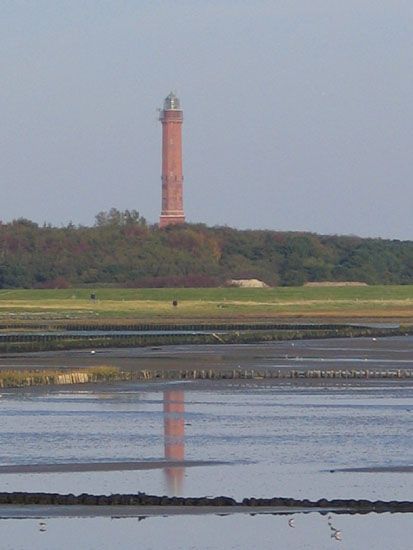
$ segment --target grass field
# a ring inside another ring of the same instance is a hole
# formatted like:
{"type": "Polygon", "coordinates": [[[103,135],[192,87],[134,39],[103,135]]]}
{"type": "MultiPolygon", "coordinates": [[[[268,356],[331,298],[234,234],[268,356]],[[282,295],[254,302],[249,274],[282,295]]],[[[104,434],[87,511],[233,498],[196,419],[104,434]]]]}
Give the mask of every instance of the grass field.
{"type": "Polygon", "coordinates": [[[398,320],[408,323],[413,322],[413,286],[400,286],[342,287],[283,287],[271,289],[212,288],[204,289],[120,289],[107,288],[96,289],[96,300],[90,300],[91,289],[42,290],[0,290],[0,320],[36,318],[105,319],[130,319],[155,322],[218,321],[250,321],[286,319],[317,320],[398,320]],[[171,304],[173,300],[179,301],[176,307],[171,304]]]}

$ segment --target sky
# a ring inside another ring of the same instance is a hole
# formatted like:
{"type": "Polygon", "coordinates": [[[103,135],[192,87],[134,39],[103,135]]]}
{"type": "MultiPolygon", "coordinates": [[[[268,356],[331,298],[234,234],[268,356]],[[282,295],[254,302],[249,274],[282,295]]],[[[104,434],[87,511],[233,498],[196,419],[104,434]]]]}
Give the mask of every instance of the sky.
{"type": "Polygon", "coordinates": [[[341,234],[413,240],[413,191],[412,178],[413,112],[413,1],[401,0],[2,0],[0,4],[0,152],[1,184],[0,219],[6,222],[23,216],[39,223],[92,225],[97,212],[113,208],[138,210],[152,224],[159,220],[161,196],[161,129],[157,109],[171,90],[178,94],[184,113],[184,206],[188,222],[236,227],[341,234]]]}

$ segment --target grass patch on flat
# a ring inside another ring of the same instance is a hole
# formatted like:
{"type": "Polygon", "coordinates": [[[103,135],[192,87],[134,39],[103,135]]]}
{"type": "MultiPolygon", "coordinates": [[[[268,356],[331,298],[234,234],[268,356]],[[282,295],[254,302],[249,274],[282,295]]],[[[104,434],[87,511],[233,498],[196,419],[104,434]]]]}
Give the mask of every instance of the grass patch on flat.
{"type": "Polygon", "coordinates": [[[54,384],[70,384],[118,380],[121,374],[119,368],[108,366],[97,366],[82,370],[42,369],[36,369],[28,370],[16,369],[0,370],[0,388],[30,386],[54,384]]]}
{"type": "Polygon", "coordinates": [[[92,291],[87,289],[41,290],[0,290],[0,318],[26,315],[41,316],[64,316],[72,318],[127,318],[151,321],[168,320],[172,322],[176,320],[238,320],[271,319],[284,316],[330,318],[328,317],[345,318],[413,318],[413,286],[338,287],[305,287],[261,289],[218,288],[174,289],[117,289],[111,288],[95,289],[96,300],[89,299],[92,291]],[[177,308],[172,305],[173,299],[178,301],[177,308]]]}
{"type": "Polygon", "coordinates": [[[413,299],[413,285],[389,285],[387,286],[336,287],[282,287],[265,289],[217,288],[195,288],[127,289],[105,288],[93,290],[87,289],[36,289],[0,290],[0,301],[4,300],[35,301],[61,300],[77,301],[90,300],[90,294],[95,293],[99,301],[164,301],[169,302],[175,299],[186,301],[224,301],[261,302],[329,300],[381,300],[385,299],[396,300],[413,299]]]}

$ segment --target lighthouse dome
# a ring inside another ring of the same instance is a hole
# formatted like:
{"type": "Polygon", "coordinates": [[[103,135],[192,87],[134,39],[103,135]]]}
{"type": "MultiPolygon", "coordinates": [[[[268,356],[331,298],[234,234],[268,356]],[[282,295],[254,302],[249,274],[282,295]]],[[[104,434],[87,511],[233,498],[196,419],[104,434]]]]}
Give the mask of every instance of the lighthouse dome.
{"type": "Polygon", "coordinates": [[[172,92],[165,98],[164,103],[164,110],[180,110],[180,102],[177,96],[172,92]]]}

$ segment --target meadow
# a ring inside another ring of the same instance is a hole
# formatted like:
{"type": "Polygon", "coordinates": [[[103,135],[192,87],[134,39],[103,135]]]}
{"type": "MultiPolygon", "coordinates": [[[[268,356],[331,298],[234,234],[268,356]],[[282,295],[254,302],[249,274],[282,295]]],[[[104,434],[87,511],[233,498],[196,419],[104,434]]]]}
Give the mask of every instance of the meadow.
{"type": "Polygon", "coordinates": [[[11,320],[68,318],[73,319],[126,319],[145,322],[213,322],[217,321],[240,322],[290,320],[326,321],[397,320],[406,323],[413,323],[413,285],[387,285],[383,286],[338,287],[282,287],[262,289],[218,288],[129,289],[115,288],[39,290],[0,290],[0,321],[4,323],[11,320]],[[90,299],[93,293],[96,299],[90,299]]]}

